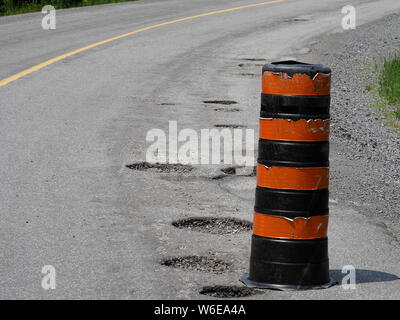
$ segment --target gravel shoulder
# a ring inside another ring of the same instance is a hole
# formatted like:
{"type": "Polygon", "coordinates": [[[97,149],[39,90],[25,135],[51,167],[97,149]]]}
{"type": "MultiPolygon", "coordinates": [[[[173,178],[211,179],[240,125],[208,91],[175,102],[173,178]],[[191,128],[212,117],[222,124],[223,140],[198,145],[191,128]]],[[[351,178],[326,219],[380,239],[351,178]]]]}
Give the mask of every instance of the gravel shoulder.
{"type": "Polygon", "coordinates": [[[360,27],[354,30],[333,34],[314,42],[311,52],[300,59],[307,61],[316,61],[330,65],[333,71],[333,81],[331,114],[332,118],[331,138],[332,142],[331,155],[331,198],[346,204],[369,217],[376,217],[390,230],[394,237],[399,234],[400,226],[399,222],[400,198],[399,194],[400,180],[400,138],[393,129],[385,125],[385,117],[381,112],[372,108],[374,97],[366,90],[366,86],[374,82],[377,76],[372,70],[371,66],[380,59],[399,51],[400,43],[399,27],[400,15],[392,15],[380,20],[360,27]]]}

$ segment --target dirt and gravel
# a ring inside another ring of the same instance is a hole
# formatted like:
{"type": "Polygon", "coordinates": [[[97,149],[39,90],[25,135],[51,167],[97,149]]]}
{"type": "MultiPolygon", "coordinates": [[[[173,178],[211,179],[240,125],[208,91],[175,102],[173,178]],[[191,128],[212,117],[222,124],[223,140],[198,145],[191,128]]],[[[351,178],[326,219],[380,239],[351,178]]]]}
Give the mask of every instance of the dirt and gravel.
{"type": "Polygon", "coordinates": [[[391,15],[382,20],[362,26],[357,29],[331,35],[323,40],[313,44],[311,53],[303,57],[308,61],[317,61],[330,65],[333,71],[332,99],[331,112],[332,121],[331,136],[331,198],[347,203],[367,215],[372,215],[377,217],[392,230],[394,237],[400,228],[399,220],[400,210],[400,138],[393,129],[387,126],[385,116],[379,111],[371,107],[375,99],[366,88],[370,84],[376,81],[377,75],[373,70],[372,66],[383,58],[400,51],[400,36],[399,31],[400,19],[399,15],[391,15]]]}
{"type": "Polygon", "coordinates": [[[125,167],[130,168],[128,169],[143,171],[152,170],[156,172],[178,172],[182,173],[189,172],[193,169],[190,165],[178,164],[167,164],[155,163],[141,162],[137,162],[139,163],[130,164],[125,167]]]}
{"type": "Polygon", "coordinates": [[[236,298],[247,297],[262,293],[262,291],[260,290],[250,288],[235,286],[205,286],[200,292],[200,294],[210,296],[216,298],[236,298]]]}
{"type": "Polygon", "coordinates": [[[242,232],[250,231],[252,227],[252,223],[248,221],[238,219],[230,218],[214,218],[196,217],[191,218],[183,219],[173,222],[172,225],[181,229],[186,229],[199,232],[214,234],[236,234],[242,232]]]}
{"type": "Polygon", "coordinates": [[[185,256],[183,257],[176,257],[165,259],[161,262],[162,265],[172,267],[179,268],[187,270],[192,270],[204,272],[209,272],[217,274],[227,272],[231,270],[231,264],[227,262],[221,260],[214,257],[198,256],[185,256]]]}

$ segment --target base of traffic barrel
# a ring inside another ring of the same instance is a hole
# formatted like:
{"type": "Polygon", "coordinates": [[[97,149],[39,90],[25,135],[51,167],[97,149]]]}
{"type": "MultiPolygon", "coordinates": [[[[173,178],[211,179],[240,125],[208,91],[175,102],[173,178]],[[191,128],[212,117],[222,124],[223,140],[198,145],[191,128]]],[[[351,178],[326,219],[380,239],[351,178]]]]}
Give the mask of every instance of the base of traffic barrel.
{"type": "Polygon", "coordinates": [[[284,291],[290,291],[311,290],[326,289],[331,287],[337,284],[338,282],[337,281],[332,279],[327,283],[315,285],[290,285],[284,284],[286,285],[252,281],[252,280],[249,279],[249,274],[244,274],[240,279],[240,281],[248,287],[253,288],[264,289],[268,289],[284,291]]]}

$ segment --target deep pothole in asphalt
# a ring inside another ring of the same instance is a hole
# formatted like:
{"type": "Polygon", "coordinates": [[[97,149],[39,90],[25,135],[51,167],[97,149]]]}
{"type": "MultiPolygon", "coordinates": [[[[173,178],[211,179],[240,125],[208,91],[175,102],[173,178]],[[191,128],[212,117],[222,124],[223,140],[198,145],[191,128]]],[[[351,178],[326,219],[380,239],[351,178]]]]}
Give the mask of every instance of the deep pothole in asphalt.
{"type": "Polygon", "coordinates": [[[210,104],[217,104],[228,105],[237,104],[237,102],[232,100],[206,100],[202,102],[205,102],[203,103],[210,104]]]}
{"type": "Polygon", "coordinates": [[[215,124],[214,127],[219,128],[229,128],[233,129],[238,128],[244,128],[247,126],[236,124],[215,124]]]}
{"type": "Polygon", "coordinates": [[[178,257],[168,258],[161,261],[161,265],[188,270],[195,271],[207,272],[212,273],[221,274],[232,270],[232,264],[213,257],[201,256],[184,256],[182,257],[178,257]]]}
{"type": "Polygon", "coordinates": [[[156,163],[140,162],[139,162],[131,164],[125,166],[128,168],[134,170],[143,171],[152,170],[160,172],[177,172],[182,173],[189,172],[193,170],[193,167],[189,165],[179,164],[168,164],[156,163]]]}
{"type": "Polygon", "coordinates": [[[201,291],[199,292],[200,294],[209,296],[217,298],[235,298],[246,297],[262,293],[262,291],[250,288],[237,286],[222,286],[218,285],[216,286],[207,286],[203,287],[201,291]]]}
{"type": "Polygon", "coordinates": [[[191,218],[182,219],[172,222],[173,226],[180,229],[186,229],[199,232],[206,233],[222,235],[223,234],[236,234],[249,231],[252,229],[252,223],[248,221],[234,218],[226,218],[204,217],[193,217],[191,218]]]}

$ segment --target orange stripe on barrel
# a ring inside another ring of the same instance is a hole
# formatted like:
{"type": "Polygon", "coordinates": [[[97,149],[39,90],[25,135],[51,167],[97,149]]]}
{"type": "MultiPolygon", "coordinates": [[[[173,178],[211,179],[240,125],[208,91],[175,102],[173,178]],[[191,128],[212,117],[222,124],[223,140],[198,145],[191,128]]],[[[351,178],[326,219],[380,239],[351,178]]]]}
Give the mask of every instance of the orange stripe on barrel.
{"type": "Polygon", "coordinates": [[[310,239],[323,238],[327,237],[328,222],[329,218],[328,216],[315,216],[307,218],[299,217],[293,219],[289,219],[284,217],[267,215],[258,213],[254,213],[253,234],[259,236],[271,238],[294,239],[310,239]]]}
{"type": "Polygon", "coordinates": [[[329,185],[329,168],[322,167],[320,168],[303,168],[281,167],[268,167],[261,164],[257,164],[257,186],[274,189],[308,190],[312,190],[327,189],[329,185]]]}
{"type": "Polygon", "coordinates": [[[330,95],[330,90],[331,78],[330,74],[323,74],[319,73],[313,78],[305,74],[294,74],[293,76],[289,76],[285,73],[276,73],[265,71],[262,76],[262,93],[266,94],[283,95],[330,95]]]}
{"type": "Polygon", "coordinates": [[[296,121],[288,119],[260,119],[260,127],[259,138],[264,139],[286,141],[329,141],[329,132],[330,120],[298,120],[296,121]]]}

